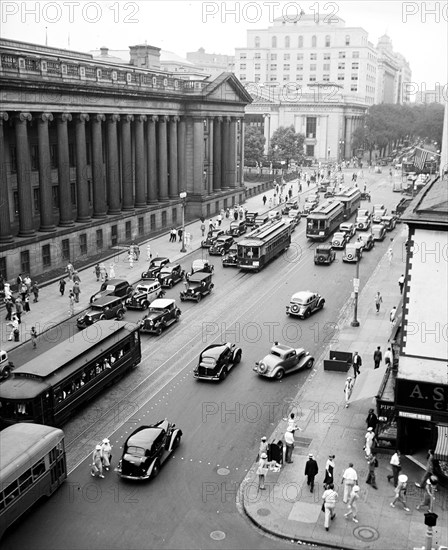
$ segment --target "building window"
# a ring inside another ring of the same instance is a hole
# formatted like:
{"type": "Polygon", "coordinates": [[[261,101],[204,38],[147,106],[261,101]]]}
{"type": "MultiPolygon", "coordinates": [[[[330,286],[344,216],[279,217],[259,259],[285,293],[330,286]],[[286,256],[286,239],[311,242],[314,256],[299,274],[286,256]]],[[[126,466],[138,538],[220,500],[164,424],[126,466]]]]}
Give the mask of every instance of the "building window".
{"type": "Polygon", "coordinates": [[[310,60],[317,60],[317,54],[315,53],[311,53],[310,56],[310,60]]]}
{"type": "Polygon", "coordinates": [[[339,59],[345,59],[346,55],[344,51],[339,51],[338,55],[339,59]]]}
{"type": "Polygon", "coordinates": [[[357,62],[353,62],[352,65],[352,70],[358,70],[359,68],[359,63],[357,62]]]}
{"type": "Polygon", "coordinates": [[[127,240],[131,240],[132,238],[132,225],[131,221],[126,221],[125,224],[125,239],[127,240]]]}
{"type": "Polygon", "coordinates": [[[34,211],[39,212],[40,208],[40,188],[34,188],[33,191],[33,195],[34,211]]]}
{"type": "Polygon", "coordinates": [[[39,168],[39,156],[38,145],[33,145],[32,144],[30,153],[31,155],[31,169],[36,172],[39,168]]]}
{"type": "Polygon", "coordinates": [[[71,199],[72,205],[76,205],[76,182],[71,182],[70,186],[71,194],[71,199]]]}
{"type": "Polygon", "coordinates": [[[244,74],[240,74],[239,80],[240,79],[242,81],[246,81],[246,75],[244,74]]]}
{"type": "Polygon", "coordinates": [[[20,256],[21,273],[25,273],[29,274],[30,272],[30,254],[28,250],[23,250],[25,251],[21,251],[20,256]]]}
{"type": "Polygon", "coordinates": [[[325,47],[330,47],[331,42],[330,41],[330,37],[331,36],[327,35],[325,37],[325,47]]]}
{"type": "Polygon", "coordinates": [[[331,58],[331,54],[329,53],[324,53],[323,58],[325,60],[330,60],[331,58]]]}
{"type": "Polygon", "coordinates": [[[51,144],[50,147],[50,160],[51,168],[57,168],[57,145],[55,144],[51,144]]]}
{"type": "Polygon", "coordinates": [[[51,257],[50,246],[51,245],[47,244],[42,246],[42,256],[43,268],[47,268],[51,266],[51,257]]]}
{"type": "Polygon", "coordinates": [[[303,80],[303,76],[301,75],[297,75],[296,77],[296,81],[301,81],[303,80]]]}
{"type": "Polygon", "coordinates": [[[245,70],[246,68],[246,64],[244,63],[245,64],[240,64],[240,70],[245,70]]]}
{"type": "Polygon", "coordinates": [[[240,59],[246,59],[246,53],[240,53],[240,59]]]}
{"type": "Polygon", "coordinates": [[[345,45],[348,46],[350,45],[350,37],[351,36],[347,35],[345,37],[345,45]]]}
{"type": "Polygon", "coordinates": [[[298,47],[301,48],[303,47],[303,36],[299,36],[298,39],[298,47]]]}
{"type": "Polygon", "coordinates": [[[117,245],[118,243],[118,226],[116,225],[112,225],[111,228],[111,246],[113,247],[117,245]]]}
{"type": "Polygon", "coordinates": [[[270,82],[276,82],[277,79],[275,75],[274,76],[270,76],[270,82]]]}
{"type": "Polygon", "coordinates": [[[254,46],[257,48],[261,47],[260,46],[260,37],[258,36],[257,35],[254,39],[254,46]]]}
{"type": "Polygon", "coordinates": [[[62,259],[65,260],[69,260],[70,258],[70,240],[68,239],[64,239],[61,241],[62,255],[62,259]]]}
{"type": "Polygon", "coordinates": [[[298,53],[297,56],[297,60],[301,61],[302,60],[304,59],[304,54],[300,53],[298,53]]]}
{"type": "Polygon", "coordinates": [[[165,228],[167,225],[167,213],[166,211],[162,211],[161,222],[162,228],[165,228]]]}
{"type": "Polygon", "coordinates": [[[323,64],[323,70],[325,71],[329,71],[330,69],[330,64],[323,64]]]}
{"type": "Polygon", "coordinates": [[[357,81],[358,79],[358,75],[356,74],[352,74],[351,76],[351,80],[353,81],[357,81]]]}
{"type": "Polygon", "coordinates": [[[177,208],[173,208],[172,211],[172,221],[173,225],[176,225],[177,223],[177,208]]]}
{"type": "Polygon", "coordinates": [[[306,156],[310,157],[314,157],[314,145],[306,145],[306,156]]]}
{"type": "Polygon", "coordinates": [[[338,73],[337,79],[339,80],[337,81],[343,81],[345,78],[344,73],[338,73]]]}
{"type": "Polygon", "coordinates": [[[83,256],[87,255],[87,236],[85,233],[79,235],[79,240],[80,252],[81,256],[83,256]]]}
{"type": "Polygon", "coordinates": [[[311,47],[315,48],[317,45],[317,39],[316,35],[313,35],[312,38],[311,43],[311,47]]]}
{"type": "Polygon", "coordinates": [[[144,217],[139,217],[138,220],[138,234],[139,236],[143,236],[144,234],[144,217]]]}
{"type": "Polygon", "coordinates": [[[103,248],[103,231],[102,229],[98,229],[97,231],[96,229],[96,245],[97,251],[101,251],[103,248]]]}
{"type": "Polygon", "coordinates": [[[359,51],[353,51],[352,54],[352,58],[354,59],[358,59],[359,57],[359,51]]]}
{"type": "Polygon", "coordinates": [[[341,70],[345,69],[345,62],[342,62],[338,63],[338,69],[341,70]]]}
{"type": "Polygon", "coordinates": [[[291,37],[287,36],[285,38],[285,48],[289,48],[290,46],[290,38],[291,37]]]}
{"type": "Polygon", "coordinates": [[[323,81],[324,81],[328,82],[330,79],[330,75],[328,74],[323,74],[323,81]]]}
{"type": "Polygon", "coordinates": [[[296,69],[297,71],[301,71],[303,70],[303,66],[304,65],[301,64],[297,65],[296,69]]]}
{"type": "Polygon", "coordinates": [[[272,48],[276,48],[277,46],[277,37],[275,36],[273,36],[271,42],[271,46],[272,48]]]}
{"type": "Polygon", "coordinates": [[[289,54],[284,54],[283,57],[284,60],[290,60],[290,54],[288,53],[289,54]]]}
{"type": "Polygon", "coordinates": [[[271,70],[276,70],[277,68],[277,64],[271,64],[270,67],[271,70]]]}
{"type": "Polygon", "coordinates": [[[9,279],[8,278],[7,273],[7,269],[6,258],[4,257],[0,257],[0,276],[5,280],[9,279]]]}
{"type": "Polygon", "coordinates": [[[309,78],[309,81],[312,82],[316,81],[316,77],[315,75],[311,75],[309,78]]]}
{"type": "Polygon", "coordinates": [[[284,64],[283,66],[283,70],[285,71],[289,71],[290,69],[290,64],[284,64]]]}
{"type": "Polygon", "coordinates": [[[260,70],[261,66],[261,64],[259,63],[255,63],[255,67],[254,65],[255,70],[260,70]]]}
{"type": "Polygon", "coordinates": [[[277,60],[277,54],[271,54],[270,57],[271,61],[276,60],[277,60]]]}
{"type": "Polygon", "coordinates": [[[156,229],[156,218],[155,214],[151,214],[150,219],[150,231],[155,231],[156,229]]]}
{"type": "Polygon", "coordinates": [[[254,54],[254,59],[261,59],[261,54],[258,52],[254,54]]]}
{"type": "Polygon", "coordinates": [[[316,137],[316,133],[317,119],[316,117],[307,117],[306,122],[306,137],[309,138],[314,138],[316,137]]]}
{"type": "Polygon", "coordinates": [[[255,74],[255,82],[260,82],[261,79],[260,74],[255,74]]]}
{"type": "Polygon", "coordinates": [[[289,75],[284,75],[283,77],[283,81],[285,82],[289,82],[290,78],[289,75]]]}
{"type": "Polygon", "coordinates": [[[356,84],[352,84],[351,87],[351,91],[353,92],[357,92],[358,90],[358,88],[356,84]]]}
{"type": "Polygon", "coordinates": [[[57,185],[53,186],[52,187],[52,194],[53,208],[58,209],[59,207],[59,189],[57,185]]]}
{"type": "Polygon", "coordinates": [[[310,71],[316,71],[316,64],[310,64],[310,71]]]}

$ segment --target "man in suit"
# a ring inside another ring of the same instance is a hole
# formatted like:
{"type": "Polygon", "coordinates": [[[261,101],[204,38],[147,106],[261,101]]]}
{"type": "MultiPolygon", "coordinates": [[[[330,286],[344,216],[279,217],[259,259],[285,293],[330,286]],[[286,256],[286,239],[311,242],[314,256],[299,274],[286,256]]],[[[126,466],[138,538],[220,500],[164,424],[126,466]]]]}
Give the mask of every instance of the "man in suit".
{"type": "Polygon", "coordinates": [[[355,379],[360,373],[360,368],[362,365],[362,360],[357,351],[355,351],[353,358],[352,365],[353,363],[354,377],[355,379]]]}
{"type": "Polygon", "coordinates": [[[305,474],[307,477],[307,484],[310,488],[310,492],[313,493],[314,487],[314,479],[318,472],[318,465],[315,459],[314,458],[313,454],[309,454],[309,458],[305,466],[305,474]]]}

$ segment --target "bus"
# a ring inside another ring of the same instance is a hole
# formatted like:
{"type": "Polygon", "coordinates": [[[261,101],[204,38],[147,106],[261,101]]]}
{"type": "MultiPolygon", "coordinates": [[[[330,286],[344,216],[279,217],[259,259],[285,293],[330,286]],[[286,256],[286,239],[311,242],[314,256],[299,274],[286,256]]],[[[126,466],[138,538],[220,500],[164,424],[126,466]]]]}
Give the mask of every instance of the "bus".
{"type": "Polygon", "coordinates": [[[66,457],[64,445],[64,433],[60,429],[43,425],[25,423],[12,425],[0,432],[0,539],[6,529],[41,498],[51,496],[67,477],[66,457]]]}
{"type": "Polygon", "coordinates": [[[339,227],[340,223],[344,221],[344,207],[342,203],[337,201],[329,200],[320,205],[310,212],[307,217],[306,236],[310,239],[319,241],[323,241],[331,235],[339,227]]]}
{"type": "Polygon", "coordinates": [[[342,203],[344,207],[344,220],[348,220],[358,209],[360,205],[361,201],[361,194],[360,190],[356,187],[346,187],[341,190],[334,195],[333,200],[342,203]]]}
{"type": "Polygon", "coordinates": [[[0,385],[0,425],[5,426],[18,422],[31,422],[55,426],[60,426],[72,415],[74,411],[120,377],[127,371],[136,366],[141,360],[141,345],[138,325],[121,321],[100,321],[78,333],[27,363],[13,370],[12,375],[0,385]]]}
{"type": "Polygon", "coordinates": [[[257,272],[280,253],[289,248],[291,241],[291,225],[289,220],[274,220],[263,225],[250,233],[242,240],[238,242],[237,255],[237,262],[240,269],[257,272]]]}

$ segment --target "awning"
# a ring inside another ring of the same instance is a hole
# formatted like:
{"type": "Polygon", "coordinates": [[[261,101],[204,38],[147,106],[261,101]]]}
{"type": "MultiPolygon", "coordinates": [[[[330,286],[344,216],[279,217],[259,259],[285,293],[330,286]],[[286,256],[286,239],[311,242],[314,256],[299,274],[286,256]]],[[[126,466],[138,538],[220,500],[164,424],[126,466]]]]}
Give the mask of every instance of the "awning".
{"type": "Polygon", "coordinates": [[[349,402],[352,402],[375,397],[378,395],[384,377],[386,373],[386,367],[381,367],[377,369],[361,370],[361,374],[357,376],[349,402]]]}
{"type": "Polygon", "coordinates": [[[444,461],[448,461],[448,425],[437,425],[438,432],[438,436],[437,443],[434,455],[434,458],[440,460],[444,461]]]}

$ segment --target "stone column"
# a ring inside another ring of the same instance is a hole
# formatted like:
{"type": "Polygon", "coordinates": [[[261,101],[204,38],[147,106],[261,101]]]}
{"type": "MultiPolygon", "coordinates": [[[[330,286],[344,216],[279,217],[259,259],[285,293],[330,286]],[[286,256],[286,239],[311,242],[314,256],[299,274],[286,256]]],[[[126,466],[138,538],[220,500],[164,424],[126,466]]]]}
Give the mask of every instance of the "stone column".
{"type": "Polygon", "coordinates": [[[134,117],[134,131],[135,153],[135,208],[142,208],[146,206],[146,195],[145,164],[148,158],[145,156],[144,137],[144,125],[147,119],[146,115],[137,115],[134,117]]]}
{"type": "Polygon", "coordinates": [[[222,123],[222,117],[215,117],[214,122],[213,150],[213,191],[215,192],[220,191],[223,185],[222,178],[222,123]]]}
{"type": "Polygon", "coordinates": [[[169,119],[169,116],[161,115],[158,120],[158,170],[159,192],[159,200],[164,201],[168,201],[168,181],[167,174],[168,170],[167,147],[167,130],[166,126],[169,119]]]}
{"type": "Polygon", "coordinates": [[[6,112],[0,112],[0,243],[8,243],[13,241],[13,237],[11,233],[11,227],[9,205],[9,198],[7,180],[7,172],[5,160],[6,156],[5,154],[4,143],[3,122],[8,121],[9,117],[6,112]]]}
{"type": "Polygon", "coordinates": [[[193,177],[194,193],[202,193],[205,189],[203,180],[204,162],[204,128],[203,117],[193,117],[193,177]]]}
{"type": "Polygon", "coordinates": [[[238,146],[237,160],[239,163],[239,168],[237,168],[237,177],[236,182],[238,187],[243,186],[244,178],[244,139],[245,129],[244,118],[238,119],[239,135],[239,139],[237,140],[238,146]]]}
{"type": "Polygon", "coordinates": [[[236,175],[237,165],[237,118],[231,117],[230,127],[229,142],[229,161],[228,159],[229,173],[228,186],[235,189],[237,179],[236,175]]]}
{"type": "Polygon", "coordinates": [[[105,120],[105,114],[97,114],[92,117],[91,128],[92,126],[92,143],[93,161],[92,168],[93,190],[93,218],[106,218],[106,198],[104,172],[102,134],[102,124],[105,120]]]}
{"type": "Polygon", "coordinates": [[[40,226],[39,231],[46,232],[51,232],[56,230],[54,222],[52,188],[52,176],[49,139],[49,132],[48,125],[49,121],[53,121],[53,114],[45,112],[37,117],[38,144],[39,162],[39,179],[40,201],[40,226]]]}
{"type": "Polygon", "coordinates": [[[230,172],[231,168],[229,164],[230,154],[230,121],[231,117],[225,117],[223,121],[222,128],[222,153],[221,157],[222,161],[221,163],[222,169],[222,188],[228,189],[230,186],[230,172]]]}
{"type": "Polygon", "coordinates": [[[185,117],[180,117],[178,125],[178,188],[179,192],[186,191],[186,176],[187,178],[186,169],[186,124],[185,117]]]}
{"type": "Polygon", "coordinates": [[[214,161],[213,163],[214,155],[214,121],[213,117],[208,117],[208,129],[209,127],[208,135],[207,168],[207,194],[213,194],[214,170],[214,161]]]}
{"type": "Polygon", "coordinates": [[[76,120],[75,132],[76,146],[76,167],[77,189],[77,222],[86,223],[91,220],[89,204],[88,174],[87,169],[86,136],[85,122],[89,121],[89,115],[82,113],[77,115],[76,120]]]}
{"type": "Polygon", "coordinates": [[[154,204],[158,202],[159,197],[157,181],[157,155],[156,124],[158,120],[158,116],[150,116],[148,120],[147,150],[147,198],[148,204],[154,204]]]}
{"type": "Polygon", "coordinates": [[[169,152],[169,196],[171,199],[178,198],[179,191],[178,188],[178,144],[177,125],[179,121],[179,116],[170,117],[170,129],[169,152]]]}
{"type": "MultiPolygon", "coordinates": [[[[122,189],[122,211],[134,211],[133,181],[132,177],[133,175],[131,140],[131,123],[135,118],[131,115],[124,115],[121,119],[121,146],[122,150],[121,161],[122,189]]],[[[137,152],[136,161],[142,164],[143,162],[142,156],[143,150],[137,152]]],[[[144,180],[140,182],[144,185],[144,180]]]]}
{"type": "Polygon", "coordinates": [[[269,150],[270,140],[270,114],[265,114],[263,115],[264,121],[264,135],[265,139],[264,154],[267,155],[269,150]]]}
{"type": "Polygon", "coordinates": [[[27,122],[31,121],[32,117],[30,113],[22,112],[16,116],[15,121],[16,148],[17,156],[17,180],[19,211],[19,237],[29,237],[34,235],[32,199],[31,185],[30,172],[31,174],[30,156],[27,129],[27,122]]]}
{"type": "Polygon", "coordinates": [[[74,225],[73,216],[73,209],[71,193],[70,178],[69,153],[68,140],[68,121],[72,121],[72,115],[68,113],[61,113],[57,115],[58,159],[59,204],[59,226],[64,227],[69,227],[74,225]]]}
{"type": "Polygon", "coordinates": [[[120,119],[119,114],[112,114],[107,116],[107,178],[108,214],[113,215],[117,214],[121,212],[120,195],[119,168],[117,129],[117,123],[120,119]]]}

